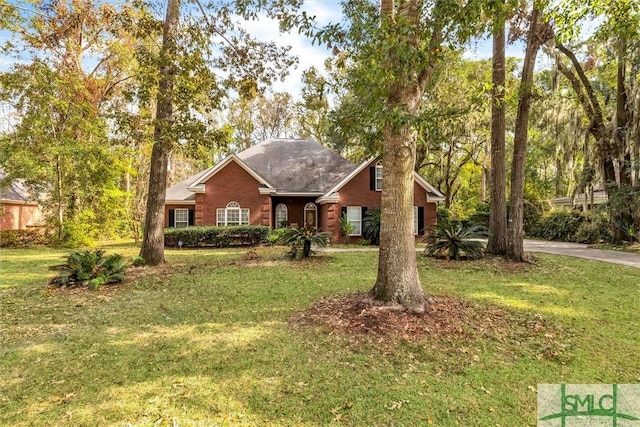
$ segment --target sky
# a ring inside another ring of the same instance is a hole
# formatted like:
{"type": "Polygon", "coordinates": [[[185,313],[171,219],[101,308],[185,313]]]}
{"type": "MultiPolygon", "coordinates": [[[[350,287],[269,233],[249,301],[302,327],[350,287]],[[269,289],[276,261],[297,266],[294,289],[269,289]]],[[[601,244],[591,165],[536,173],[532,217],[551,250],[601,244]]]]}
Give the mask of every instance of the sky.
{"type": "MultiPolygon", "coordinates": [[[[324,70],[324,63],[331,55],[331,51],[324,46],[312,45],[311,41],[303,35],[299,35],[296,31],[286,34],[280,34],[277,21],[263,17],[257,22],[249,26],[249,32],[257,38],[266,41],[274,41],[280,46],[291,45],[293,54],[299,58],[299,63],[296,69],[291,69],[289,75],[284,82],[278,82],[273,86],[272,91],[286,91],[290,93],[296,98],[302,87],[301,79],[304,71],[313,66],[320,70],[324,70]]],[[[340,22],[342,18],[340,0],[305,0],[303,9],[316,18],[319,24],[324,24],[340,22]]],[[[477,38],[469,43],[464,54],[466,59],[490,59],[492,55],[492,49],[491,38],[477,38]]],[[[507,45],[506,52],[506,57],[524,58],[524,45],[517,43],[512,45],[507,45]]],[[[538,59],[539,65],[543,65],[546,60],[541,52],[538,59]]]]}

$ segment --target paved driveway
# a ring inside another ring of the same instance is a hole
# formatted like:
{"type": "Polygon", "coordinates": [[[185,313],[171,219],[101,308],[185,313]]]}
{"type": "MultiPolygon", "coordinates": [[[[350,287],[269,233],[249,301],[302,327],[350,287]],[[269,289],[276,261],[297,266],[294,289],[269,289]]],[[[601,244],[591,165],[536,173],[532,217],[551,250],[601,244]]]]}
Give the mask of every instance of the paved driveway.
{"type": "MultiPolygon", "coordinates": [[[[625,265],[637,268],[640,268],[640,254],[622,252],[618,251],[594,249],[585,244],[538,240],[524,240],[524,248],[526,252],[537,252],[563,255],[625,265]]],[[[377,247],[364,247],[362,248],[313,248],[316,250],[330,252],[355,251],[367,252],[372,251],[377,251],[377,247]]],[[[416,251],[422,251],[423,248],[417,246],[416,251]]]]}
{"type": "Polygon", "coordinates": [[[587,246],[589,245],[575,243],[537,240],[524,240],[524,250],[528,252],[539,252],[564,255],[625,265],[640,268],[640,254],[622,252],[618,251],[594,249],[587,246]]]}

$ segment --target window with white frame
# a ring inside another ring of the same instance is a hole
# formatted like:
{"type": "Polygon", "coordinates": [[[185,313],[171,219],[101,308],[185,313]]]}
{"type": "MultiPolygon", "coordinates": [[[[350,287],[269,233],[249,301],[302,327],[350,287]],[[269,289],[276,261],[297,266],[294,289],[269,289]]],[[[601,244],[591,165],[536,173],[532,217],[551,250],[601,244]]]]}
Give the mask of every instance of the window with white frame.
{"type": "Polygon", "coordinates": [[[375,169],[375,187],[376,191],[381,191],[382,189],[382,180],[383,168],[382,161],[378,161],[376,164],[375,169]]]}
{"type": "Polygon", "coordinates": [[[228,226],[249,224],[249,209],[240,207],[239,203],[232,201],[227,204],[226,208],[218,208],[216,212],[217,214],[217,226],[228,226]]]}
{"type": "Polygon", "coordinates": [[[281,203],[276,206],[275,213],[275,228],[283,228],[287,226],[288,218],[288,209],[286,205],[281,203]]]}
{"type": "Polygon", "coordinates": [[[347,218],[352,227],[352,232],[349,236],[358,236],[362,235],[362,208],[359,206],[347,206],[347,218]]]}
{"type": "Polygon", "coordinates": [[[419,221],[418,206],[414,206],[413,212],[414,228],[414,234],[416,234],[416,236],[419,232],[419,221]]]}
{"type": "Polygon", "coordinates": [[[178,228],[187,227],[189,222],[189,210],[187,209],[182,209],[178,208],[174,210],[174,222],[173,227],[178,228]]]}

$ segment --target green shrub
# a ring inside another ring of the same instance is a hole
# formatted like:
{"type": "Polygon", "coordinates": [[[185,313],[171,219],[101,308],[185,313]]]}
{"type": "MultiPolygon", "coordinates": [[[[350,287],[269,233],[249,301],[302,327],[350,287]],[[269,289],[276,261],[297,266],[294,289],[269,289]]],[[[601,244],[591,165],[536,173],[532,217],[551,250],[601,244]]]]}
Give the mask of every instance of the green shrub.
{"type": "Polygon", "coordinates": [[[432,257],[445,257],[447,260],[452,259],[459,260],[463,253],[467,258],[474,259],[482,257],[484,252],[485,243],[484,239],[488,238],[488,231],[486,227],[480,224],[474,224],[469,226],[457,225],[451,225],[447,227],[433,227],[429,229],[429,234],[422,240],[426,242],[424,255],[432,257]]]}
{"type": "Polygon", "coordinates": [[[190,227],[178,228],[167,228],[164,232],[164,240],[165,246],[179,246],[180,240],[183,247],[219,247],[242,246],[251,246],[266,242],[270,231],[269,227],[263,226],[237,226],[219,227],[213,226],[209,227],[195,226],[190,227]]]}
{"type": "Polygon", "coordinates": [[[489,202],[484,202],[478,206],[473,214],[469,218],[469,222],[473,224],[477,224],[481,225],[488,226],[489,222],[490,206],[489,202]]]}
{"type": "Polygon", "coordinates": [[[93,245],[99,237],[99,227],[96,226],[95,216],[91,210],[86,210],[74,218],[66,219],[63,223],[62,230],[63,230],[61,240],[57,242],[57,245],[68,248],[87,246],[93,245]]]}
{"type": "Polygon", "coordinates": [[[438,205],[436,210],[437,224],[439,227],[446,228],[448,227],[452,218],[451,211],[445,207],[440,205],[438,205]]]}
{"type": "Polygon", "coordinates": [[[124,274],[126,267],[126,263],[121,255],[115,254],[105,257],[104,250],[79,250],[71,252],[67,257],[66,263],[49,267],[52,270],[59,271],[58,275],[50,280],[50,284],[62,287],[88,286],[95,290],[104,284],[121,282],[124,278],[124,274]]]}
{"type": "Polygon", "coordinates": [[[146,263],[145,259],[143,257],[139,256],[133,256],[131,259],[130,264],[135,267],[137,267],[144,266],[146,263]]]}
{"type": "Polygon", "coordinates": [[[286,228],[282,228],[271,230],[271,231],[268,235],[266,241],[271,245],[284,245],[286,244],[285,235],[287,232],[287,228],[285,227],[286,228]]]}
{"type": "Polygon", "coordinates": [[[346,212],[340,218],[340,232],[343,237],[345,245],[347,243],[348,243],[349,236],[354,233],[354,229],[353,225],[349,222],[346,212]]]}
{"type": "Polygon", "coordinates": [[[577,231],[583,220],[582,214],[578,211],[565,209],[559,209],[550,211],[544,214],[538,222],[536,236],[549,240],[570,241],[577,231]]]}
{"type": "Polygon", "coordinates": [[[543,209],[541,203],[537,201],[531,201],[526,199],[524,200],[523,215],[523,222],[524,232],[526,236],[536,236],[540,220],[543,215],[543,209]]]}
{"type": "Polygon", "coordinates": [[[363,233],[363,237],[371,244],[376,246],[380,244],[381,210],[381,207],[379,207],[366,211],[366,212],[362,222],[363,233]]]}
{"type": "Polygon", "coordinates": [[[599,243],[611,241],[610,222],[606,212],[598,211],[589,211],[586,213],[582,214],[583,220],[572,237],[572,240],[581,243],[599,243]]]}
{"type": "Polygon", "coordinates": [[[44,230],[38,229],[27,229],[25,230],[0,230],[0,247],[7,248],[26,248],[36,246],[44,246],[50,244],[50,237],[44,230]]]}
{"type": "Polygon", "coordinates": [[[285,237],[286,241],[291,247],[289,254],[292,257],[297,259],[310,257],[311,251],[311,245],[314,244],[318,246],[324,247],[330,240],[332,233],[328,232],[320,232],[314,227],[306,228],[288,228],[285,237]]]}

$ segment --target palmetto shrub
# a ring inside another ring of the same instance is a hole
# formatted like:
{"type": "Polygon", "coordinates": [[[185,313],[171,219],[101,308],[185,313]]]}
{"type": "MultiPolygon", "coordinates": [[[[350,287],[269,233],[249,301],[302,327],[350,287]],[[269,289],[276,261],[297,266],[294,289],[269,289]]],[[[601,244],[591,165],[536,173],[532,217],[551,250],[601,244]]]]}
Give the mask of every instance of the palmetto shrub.
{"type": "Polygon", "coordinates": [[[124,274],[126,267],[126,263],[121,255],[115,254],[104,257],[104,250],[80,250],[71,252],[67,257],[66,263],[49,267],[52,270],[58,271],[58,275],[50,280],[50,284],[62,287],[88,286],[95,290],[104,284],[121,282],[124,278],[124,274]]]}
{"type": "Polygon", "coordinates": [[[332,233],[328,232],[318,232],[317,228],[309,227],[305,227],[303,228],[289,228],[284,236],[286,243],[291,246],[291,251],[288,253],[293,257],[298,259],[309,257],[311,252],[311,245],[314,244],[318,246],[324,247],[330,240],[332,233]]]}
{"type": "Polygon", "coordinates": [[[362,224],[363,230],[363,237],[369,241],[373,245],[379,245],[380,243],[381,212],[381,208],[377,206],[377,208],[369,210],[365,213],[362,224]]]}
{"type": "Polygon", "coordinates": [[[424,252],[424,256],[437,257],[459,260],[463,255],[470,259],[476,259],[482,257],[484,253],[485,243],[484,239],[488,238],[488,230],[484,225],[476,224],[466,226],[459,224],[453,224],[446,227],[433,227],[429,229],[429,233],[423,240],[426,244],[424,252]]]}

